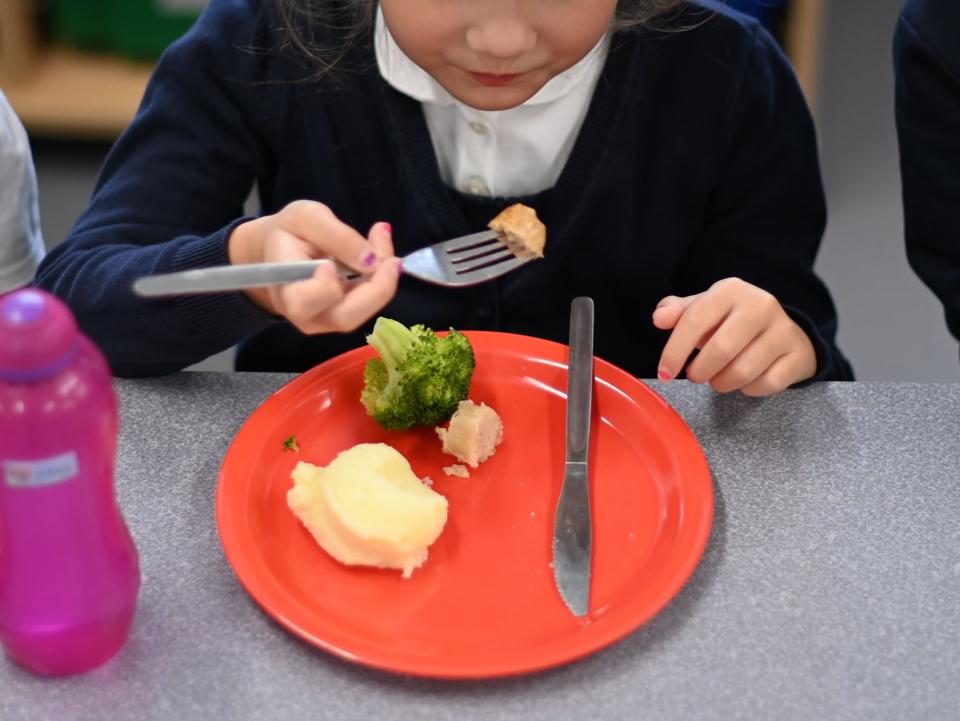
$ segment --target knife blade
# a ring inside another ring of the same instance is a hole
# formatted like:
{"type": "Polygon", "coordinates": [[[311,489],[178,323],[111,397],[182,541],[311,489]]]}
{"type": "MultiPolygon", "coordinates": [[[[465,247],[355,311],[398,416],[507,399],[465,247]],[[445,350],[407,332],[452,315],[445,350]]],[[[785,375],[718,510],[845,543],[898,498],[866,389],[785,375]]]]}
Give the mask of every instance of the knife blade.
{"type": "Polygon", "coordinates": [[[553,544],[553,566],[555,585],[572,614],[585,617],[589,610],[592,534],[589,495],[588,453],[590,432],[593,374],[593,341],[594,305],[590,297],[576,297],[571,306],[568,370],[568,386],[566,410],[566,449],[564,477],[555,516],[553,544]]]}
{"type": "MultiPolygon", "coordinates": [[[[311,278],[318,265],[334,262],[328,259],[317,259],[304,261],[277,262],[217,266],[138,278],[133,285],[134,292],[143,297],[159,297],[191,293],[213,293],[282,284],[311,278]]],[[[343,272],[343,268],[338,266],[338,272],[343,272]]]]}

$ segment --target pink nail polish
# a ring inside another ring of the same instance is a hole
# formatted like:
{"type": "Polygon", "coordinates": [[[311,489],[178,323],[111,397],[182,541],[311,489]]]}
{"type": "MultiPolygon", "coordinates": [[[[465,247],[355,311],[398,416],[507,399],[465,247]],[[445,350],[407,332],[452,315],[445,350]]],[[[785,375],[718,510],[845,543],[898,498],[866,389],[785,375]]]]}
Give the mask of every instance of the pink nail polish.
{"type": "Polygon", "coordinates": [[[363,256],[361,260],[361,264],[366,268],[371,268],[375,265],[377,260],[377,256],[375,252],[369,251],[363,256]]]}
{"type": "Polygon", "coordinates": [[[401,275],[403,268],[403,262],[401,258],[394,258],[394,268],[397,275],[401,275]]]}
{"type": "Polygon", "coordinates": [[[383,221],[382,226],[384,230],[388,235],[392,235],[392,225],[388,222],[384,222],[383,221]]]}
{"type": "Polygon", "coordinates": [[[657,376],[660,380],[666,382],[672,380],[673,376],[664,368],[662,367],[658,369],[657,376]]]}

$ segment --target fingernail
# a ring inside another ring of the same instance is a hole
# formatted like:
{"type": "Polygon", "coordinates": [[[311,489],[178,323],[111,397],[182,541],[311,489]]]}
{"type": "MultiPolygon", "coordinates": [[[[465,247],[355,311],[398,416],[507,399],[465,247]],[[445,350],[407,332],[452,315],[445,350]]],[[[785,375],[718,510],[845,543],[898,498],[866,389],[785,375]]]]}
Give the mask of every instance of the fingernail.
{"type": "Polygon", "coordinates": [[[401,258],[395,258],[393,264],[395,272],[398,276],[402,273],[403,266],[403,262],[401,258]]]}
{"type": "Polygon", "coordinates": [[[369,251],[362,257],[361,262],[362,266],[366,268],[371,268],[375,265],[377,261],[377,257],[376,253],[372,251],[369,251]]]}
{"type": "Polygon", "coordinates": [[[665,299],[663,299],[656,305],[655,310],[657,310],[667,305],[668,301],[665,299]]]}
{"type": "Polygon", "coordinates": [[[666,382],[672,380],[673,376],[665,367],[658,368],[657,377],[662,381],[666,382]]]}
{"type": "Polygon", "coordinates": [[[392,225],[388,222],[383,222],[382,225],[383,229],[388,235],[392,235],[392,225]]]}

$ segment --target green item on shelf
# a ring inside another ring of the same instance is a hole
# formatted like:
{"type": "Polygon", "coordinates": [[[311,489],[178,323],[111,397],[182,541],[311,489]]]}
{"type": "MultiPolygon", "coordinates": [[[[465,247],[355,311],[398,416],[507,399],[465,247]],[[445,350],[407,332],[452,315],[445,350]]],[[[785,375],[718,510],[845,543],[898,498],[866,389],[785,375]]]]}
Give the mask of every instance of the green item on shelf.
{"type": "Polygon", "coordinates": [[[166,47],[188,30],[206,6],[208,0],[52,0],[51,14],[53,35],[59,40],[77,48],[111,52],[142,60],[155,60],[166,47]]]}
{"type": "Polygon", "coordinates": [[[101,50],[106,49],[109,42],[109,18],[107,0],[53,0],[50,7],[51,31],[56,40],[77,48],[101,50]]]}

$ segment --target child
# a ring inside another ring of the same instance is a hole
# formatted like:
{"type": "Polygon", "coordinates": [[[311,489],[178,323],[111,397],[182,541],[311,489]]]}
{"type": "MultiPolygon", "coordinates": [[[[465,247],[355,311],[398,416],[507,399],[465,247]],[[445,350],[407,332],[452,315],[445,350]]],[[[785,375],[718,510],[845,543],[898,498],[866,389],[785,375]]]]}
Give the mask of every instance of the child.
{"type": "Polygon", "coordinates": [[[895,46],[897,127],[900,147],[907,253],[912,267],[944,304],[948,326],[953,336],[960,340],[960,235],[956,219],[960,211],[960,5],[954,0],[907,0],[896,30],[895,46]]]}
{"type": "Polygon", "coordinates": [[[365,342],[359,329],[377,313],[435,328],[494,329],[566,341],[571,298],[592,295],[597,307],[596,354],[640,376],[710,382],[716,390],[766,395],[805,380],[851,378],[850,367],[834,345],[835,313],[828,293],[811,269],[826,220],[813,125],[784,56],[755,21],[675,0],[380,0],[214,0],[193,30],[164,54],[136,119],[109,155],[89,209],[40,271],[39,283],[71,304],[85,330],[104,348],[117,374],[142,375],[174,371],[238,342],[237,369],[298,371],[365,342]],[[518,199],[535,208],[548,227],[547,256],[493,282],[465,290],[443,289],[401,276],[397,256],[437,241],[481,230],[499,210],[518,199]],[[129,288],[138,276],[220,264],[301,259],[331,254],[364,274],[364,282],[345,286],[325,267],[309,281],[264,290],[148,301],[135,298],[129,288]],[[264,216],[241,218],[243,203],[255,180],[264,216]]]}
{"type": "Polygon", "coordinates": [[[1,90],[0,93],[0,199],[0,295],[29,284],[44,253],[44,245],[39,223],[36,181],[29,143],[25,130],[1,90]]]}

